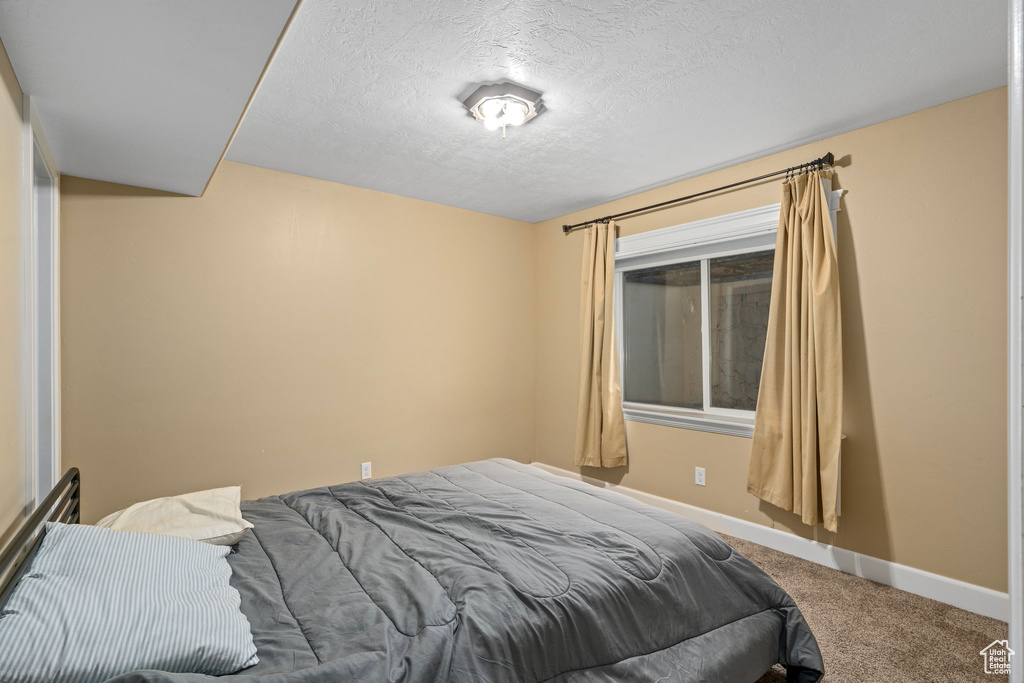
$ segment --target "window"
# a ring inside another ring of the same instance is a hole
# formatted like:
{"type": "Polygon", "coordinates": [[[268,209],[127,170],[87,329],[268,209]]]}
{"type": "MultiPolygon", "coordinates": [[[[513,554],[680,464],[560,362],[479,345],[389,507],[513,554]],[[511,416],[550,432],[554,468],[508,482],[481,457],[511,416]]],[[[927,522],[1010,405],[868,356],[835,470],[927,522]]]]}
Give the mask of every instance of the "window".
{"type": "MultiPolygon", "coordinates": [[[[779,205],[774,205],[618,239],[616,251],[616,316],[625,419],[751,437],[767,331],[779,205]]],[[[830,194],[834,226],[839,196],[838,192],[830,194]]]]}
{"type": "Polygon", "coordinates": [[[715,408],[748,411],[755,411],[768,325],[774,257],[774,249],[709,260],[710,374],[710,405],[715,408]]]}

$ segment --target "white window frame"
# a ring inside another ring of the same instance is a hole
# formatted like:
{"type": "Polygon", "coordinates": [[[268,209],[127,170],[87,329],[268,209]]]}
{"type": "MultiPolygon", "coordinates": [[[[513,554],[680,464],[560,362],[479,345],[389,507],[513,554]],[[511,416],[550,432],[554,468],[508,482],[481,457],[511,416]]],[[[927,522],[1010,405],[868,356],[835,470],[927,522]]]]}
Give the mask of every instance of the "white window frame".
{"type": "MultiPolygon", "coordinates": [[[[639,269],[696,261],[701,263],[703,391],[704,410],[623,401],[623,412],[626,420],[746,437],[753,436],[754,412],[711,407],[710,341],[710,296],[708,259],[774,249],[781,205],[774,204],[616,239],[614,295],[615,319],[621,384],[625,396],[626,370],[622,303],[623,299],[624,273],[639,269]]],[[[828,197],[834,239],[842,190],[831,191],[831,180],[822,180],[823,187],[828,197]]]]}

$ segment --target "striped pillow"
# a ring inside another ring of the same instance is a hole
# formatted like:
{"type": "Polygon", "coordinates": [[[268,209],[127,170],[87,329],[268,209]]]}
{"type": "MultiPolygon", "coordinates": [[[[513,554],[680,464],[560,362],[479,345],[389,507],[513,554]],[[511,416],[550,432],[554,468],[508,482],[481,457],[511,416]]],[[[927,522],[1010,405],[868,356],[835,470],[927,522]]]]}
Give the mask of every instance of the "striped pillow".
{"type": "Polygon", "coordinates": [[[240,595],[229,584],[231,570],[225,558],[231,549],[181,538],[113,530],[88,526],[47,523],[43,542],[24,577],[0,613],[0,680],[9,683],[48,681],[90,683],[139,669],[224,675],[255,664],[258,660],[246,617],[240,611],[240,595]]]}

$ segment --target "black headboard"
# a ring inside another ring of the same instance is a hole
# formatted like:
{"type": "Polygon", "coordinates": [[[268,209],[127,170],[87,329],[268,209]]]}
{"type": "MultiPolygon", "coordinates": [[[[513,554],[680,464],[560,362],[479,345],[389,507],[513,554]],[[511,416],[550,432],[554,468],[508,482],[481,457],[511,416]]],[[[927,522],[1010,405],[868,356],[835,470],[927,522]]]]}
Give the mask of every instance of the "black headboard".
{"type": "Polygon", "coordinates": [[[2,607],[22,576],[43,537],[44,526],[45,522],[78,523],[80,512],[80,474],[78,468],[70,468],[37,508],[22,525],[12,539],[0,552],[0,607],[2,607]]]}

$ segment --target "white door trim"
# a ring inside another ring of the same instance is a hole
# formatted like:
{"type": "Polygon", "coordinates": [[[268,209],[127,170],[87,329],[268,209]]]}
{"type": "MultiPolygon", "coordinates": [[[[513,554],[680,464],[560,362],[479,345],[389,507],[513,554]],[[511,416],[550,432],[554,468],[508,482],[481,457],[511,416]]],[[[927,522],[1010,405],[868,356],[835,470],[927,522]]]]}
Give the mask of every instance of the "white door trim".
{"type": "Polygon", "coordinates": [[[23,233],[25,302],[23,309],[23,386],[25,427],[26,499],[29,509],[34,508],[45,492],[50,490],[61,474],[60,325],[60,236],[59,197],[60,175],[58,166],[31,97],[25,94],[23,101],[24,217],[23,233]],[[41,170],[48,178],[47,182],[37,188],[36,175],[41,170]],[[45,234],[39,230],[39,221],[49,221],[45,234]],[[49,448],[41,449],[44,433],[43,429],[49,448]],[[47,409],[41,417],[43,404],[47,409]]]}
{"type": "Polygon", "coordinates": [[[1011,0],[1008,4],[1008,221],[1008,538],[1009,560],[1008,564],[1009,608],[1009,646],[1016,654],[1016,660],[1012,662],[1009,680],[1013,683],[1024,683],[1024,469],[1022,465],[1024,410],[1024,328],[1024,227],[1024,0],[1011,0]]]}

